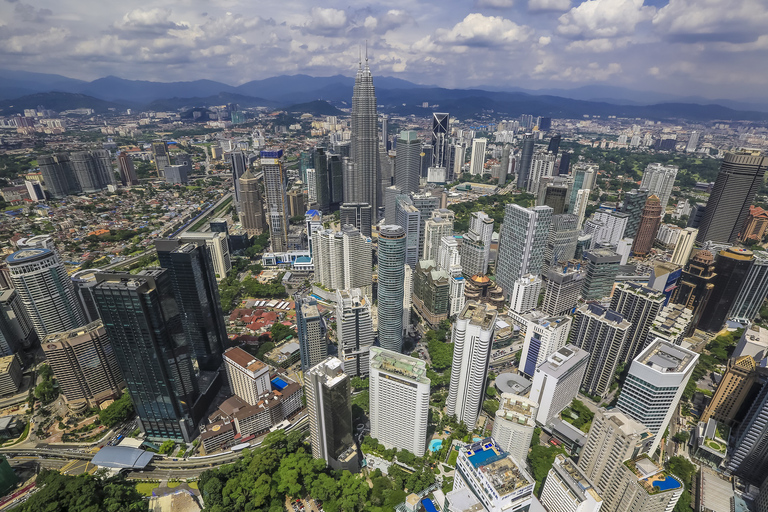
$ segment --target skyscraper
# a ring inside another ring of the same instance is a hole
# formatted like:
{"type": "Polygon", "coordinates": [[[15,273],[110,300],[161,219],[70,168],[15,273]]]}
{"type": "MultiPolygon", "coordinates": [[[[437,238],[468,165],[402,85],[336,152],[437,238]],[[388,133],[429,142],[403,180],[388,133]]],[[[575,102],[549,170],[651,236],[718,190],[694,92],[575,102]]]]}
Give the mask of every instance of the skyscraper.
{"type": "Polygon", "coordinates": [[[740,152],[738,153],[727,153],[724,158],[700,225],[697,237],[697,242],[702,243],[709,240],[722,243],[733,243],[737,238],[739,232],[743,227],[756,193],[761,186],[768,164],[768,157],[761,156],[758,152],[740,152]]]}
{"type": "Polygon", "coordinates": [[[229,251],[229,242],[227,233],[213,231],[205,232],[186,231],[186,232],[177,236],[178,241],[182,243],[191,243],[197,245],[203,245],[207,248],[207,252],[213,267],[213,274],[216,280],[219,281],[225,278],[232,268],[231,258],[229,251]]]}
{"type": "Polygon", "coordinates": [[[408,264],[412,269],[415,268],[419,258],[420,246],[419,248],[420,234],[421,213],[414,205],[410,198],[406,196],[402,196],[397,199],[396,208],[396,224],[400,226],[405,232],[405,264],[408,264]]]}
{"type": "Polygon", "coordinates": [[[553,317],[545,315],[538,311],[534,311],[521,316],[523,323],[522,329],[525,333],[524,343],[520,359],[519,371],[530,377],[534,375],[535,371],[548,357],[566,344],[571,326],[571,316],[557,316],[553,317]]]}
{"type": "Polygon", "coordinates": [[[666,428],[675,412],[698,359],[699,354],[657,338],[633,359],[617,405],[618,409],[647,427],[655,437],[654,442],[651,446],[650,453],[654,453],[662,439],[666,428]]]}
{"type": "Polygon", "coordinates": [[[125,152],[119,152],[117,157],[119,172],[122,185],[129,186],[137,185],[140,183],[137,177],[131,156],[125,152]]]}
{"type": "Polygon", "coordinates": [[[164,169],[171,164],[170,155],[165,141],[160,141],[151,143],[153,159],[156,169],[158,177],[164,177],[164,169]]]}
{"type": "Polygon", "coordinates": [[[453,236],[454,213],[450,210],[433,210],[431,218],[426,221],[424,228],[424,242],[421,259],[437,261],[441,241],[444,236],[453,236]]]}
{"type": "Polygon", "coordinates": [[[578,237],[580,232],[577,226],[578,218],[574,215],[570,214],[552,215],[552,225],[545,250],[544,263],[542,267],[542,274],[546,274],[547,271],[574,258],[575,254],[578,237]]]}
{"type": "Polygon", "coordinates": [[[91,152],[84,151],[78,152],[74,152],[70,154],[70,161],[75,177],[84,193],[93,193],[102,190],[109,184],[113,184],[113,179],[109,152],[102,150],[91,152]]]}
{"type": "Polygon", "coordinates": [[[28,248],[16,252],[7,257],[6,261],[10,274],[10,281],[17,293],[28,319],[40,337],[53,333],[66,331],[85,324],[85,318],[76,298],[73,285],[59,256],[55,250],[40,248],[28,248]]]}
{"type": "Polygon", "coordinates": [[[621,260],[621,256],[609,249],[596,249],[584,252],[583,258],[587,260],[586,265],[586,270],[581,293],[583,299],[588,300],[595,300],[610,296],[617,275],[619,270],[619,264],[621,260]]]}
{"type": "Polygon", "coordinates": [[[220,367],[222,360],[222,354],[228,341],[228,337],[223,318],[223,313],[210,249],[203,241],[187,243],[177,239],[163,239],[154,241],[160,265],[169,271],[177,304],[180,309],[189,345],[193,350],[200,369],[214,371],[220,367]]]}
{"type": "Polygon", "coordinates": [[[552,153],[557,156],[562,138],[560,134],[556,134],[551,137],[547,150],[547,151],[552,153]]]}
{"type": "Polygon", "coordinates": [[[732,445],[736,448],[732,452],[728,468],[731,472],[756,485],[768,474],[768,435],[768,383],[764,383],[749,408],[745,417],[740,426],[732,435],[734,441],[732,445]]]}
{"type": "Polygon", "coordinates": [[[640,222],[637,233],[635,237],[632,250],[636,256],[646,256],[651,250],[658,231],[663,213],[663,209],[659,198],[652,194],[646,201],[645,207],[643,208],[640,222]]]}
{"type": "Polygon", "coordinates": [[[378,286],[377,290],[378,308],[378,317],[383,321],[379,321],[379,345],[383,348],[397,352],[402,349],[403,327],[402,319],[403,315],[405,248],[405,232],[402,227],[395,225],[386,225],[381,227],[379,234],[377,255],[378,263],[378,286]]]}
{"type": "Polygon", "coordinates": [[[240,203],[240,215],[244,229],[249,236],[257,236],[262,234],[266,228],[264,216],[264,204],[262,198],[260,187],[260,181],[249,169],[239,178],[239,184],[241,200],[240,203]]]}
{"type": "Polygon", "coordinates": [[[573,461],[558,453],[541,490],[541,503],[547,511],[555,511],[566,510],[574,512],[597,512],[601,509],[603,501],[594,486],[573,461]]]}
{"type": "Polygon", "coordinates": [[[762,305],[764,299],[768,294],[768,253],[761,251],[753,251],[754,258],[753,263],[729,311],[729,316],[737,321],[746,322],[754,321],[762,305]]]}
{"type": "Polygon", "coordinates": [[[363,236],[358,229],[350,225],[344,224],[341,231],[323,230],[313,233],[313,254],[315,265],[315,277],[322,285],[331,290],[343,289],[362,288],[366,294],[372,292],[372,240],[363,236]]]}
{"type": "Polygon", "coordinates": [[[373,346],[375,337],[372,325],[371,303],[359,288],[348,290],[337,290],[336,299],[336,316],[339,353],[343,366],[344,372],[351,377],[358,376],[367,376],[369,371],[369,348],[373,346]]]}
{"type": "Polygon", "coordinates": [[[694,254],[684,269],[678,284],[673,293],[671,302],[683,305],[693,313],[689,330],[687,335],[692,334],[701,319],[705,308],[709,301],[715,286],[715,262],[713,254],[706,250],[700,250],[694,254]]]}
{"type": "Polygon", "coordinates": [[[535,419],[538,407],[538,403],[525,397],[510,393],[502,393],[499,408],[495,414],[492,433],[492,437],[504,451],[508,452],[518,461],[526,460],[536,424],[535,419]]]}
{"type": "Polygon", "coordinates": [[[529,177],[534,151],[534,141],[532,133],[526,133],[522,140],[519,170],[517,170],[518,175],[517,180],[517,188],[521,190],[528,190],[529,177]]]}
{"type": "Polygon", "coordinates": [[[195,425],[198,419],[193,411],[199,395],[199,388],[194,369],[195,361],[194,353],[187,340],[182,321],[182,313],[175,299],[169,271],[164,269],[148,269],[135,274],[112,272],[97,273],[98,284],[94,290],[97,305],[139,419],[139,427],[152,440],[175,439],[190,442],[195,436],[195,425]]]}
{"type": "Polygon", "coordinates": [[[470,163],[470,173],[473,175],[482,175],[484,171],[485,156],[487,143],[487,139],[483,138],[477,138],[473,139],[470,163]]]}
{"type": "Polygon", "coordinates": [[[706,423],[710,418],[728,425],[732,425],[738,412],[749,395],[753,385],[758,377],[755,359],[750,354],[736,358],[732,358],[727,361],[727,368],[710,402],[705,409],[701,416],[700,421],[706,423]]]}
{"type": "Polygon", "coordinates": [[[576,213],[575,205],[576,199],[576,193],[580,190],[591,190],[595,188],[596,178],[598,169],[596,165],[584,164],[579,164],[574,166],[573,175],[574,182],[573,189],[570,199],[569,213],[576,213]]]}
{"type": "Polygon", "coordinates": [[[418,192],[419,187],[421,159],[420,155],[421,151],[422,141],[419,139],[416,131],[408,130],[410,131],[402,131],[397,141],[397,153],[395,159],[394,184],[404,194],[414,193],[418,192]]]}
{"type": "Polygon", "coordinates": [[[722,328],[735,301],[753,266],[754,255],[751,251],[738,247],[732,247],[720,252],[715,264],[714,288],[698,323],[698,328],[710,332],[717,332],[722,328]]]}
{"type": "Polygon", "coordinates": [[[537,194],[540,181],[546,177],[550,177],[554,174],[555,155],[546,151],[536,151],[532,157],[526,184],[526,190],[530,193],[537,194]]]}
{"type": "Polygon", "coordinates": [[[475,237],[469,237],[477,241],[482,247],[482,254],[481,271],[473,274],[486,274],[490,258],[490,249],[494,228],[494,220],[483,211],[477,211],[471,213],[470,217],[469,234],[475,234],[475,237]]]}
{"type": "Polygon", "coordinates": [[[620,362],[631,362],[645,347],[647,333],[662,308],[666,297],[661,293],[640,283],[630,282],[616,284],[610,303],[610,309],[618,313],[631,323],[627,337],[627,341],[620,355],[620,362]]]}
{"type": "Polygon", "coordinates": [[[226,157],[231,167],[234,190],[234,198],[235,204],[239,209],[240,202],[241,200],[240,179],[245,173],[248,167],[244,153],[241,151],[233,151],[226,154],[226,157]]]}
{"type": "Polygon", "coordinates": [[[541,291],[542,283],[540,276],[527,274],[523,276],[514,282],[512,292],[510,298],[510,309],[519,314],[525,314],[537,307],[539,296],[541,291]]]}
{"type": "Polygon", "coordinates": [[[353,91],[351,118],[351,147],[350,156],[353,167],[352,171],[345,174],[344,183],[344,202],[355,202],[366,203],[376,207],[381,206],[377,193],[379,182],[378,122],[376,97],[371,73],[366,55],[364,66],[361,62],[356,75],[353,91]]]}
{"type": "Polygon", "coordinates": [[[572,214],[577,217],[577,226],[580,230],[584,221],[591,191],[590,189],[581,189],[571,196],[573,200],[572,214]]]}
{"type": "Polygon", "coordinates": [[[672,255],[671,262],[676,265],[685,266],[687,263],[694,245],[695,240],[699,229],[687,227],[681,231],[677,241],[672,255]]]}
{"type": "Polygon", "coordinates": [[[288,224],[288,212],[286,195],[287,183],[282,161],[283,149],[261,151],[261,166],[264,178],[266,196],[265,200],[267,222],[269,227],[272,252],[283,252],[288,250],[287,244],[288,224]]]}
{"type": "Polygon", "coordinates": [[[356,227],[362,235],[368,238],[372,237],[372,226],[375,222],[375,217],[373,207],[365,203],[343,203],[340,208],[340,223],[342,226],[347,224],[356,227]]]}
{"type": "Polygon", "coordinates": [[[568,344],[562,347],[552,354],[541,364],[535,369],[529,398],[539,405],[535,418],[537,423],[548,426],[552,420],[558,418],[561,412],[572,403],[573,399],[577,396],[586,368],[589,357],[588,353],[573,345],[568,344]]]}
{"type": "Polygon", "coordinates": [[[686,146],[686,152],[691,153],[695,152],[698,142],[699,136],[699,132],[695,131],[692,131],[688,142],[686,146]]]}
{"type": "Polygon", "coordinates": [[[312,298],[301,298],[297,297],[295,302],[296,306],[296,318],[302,370],[306,372],[311,368],[326,359],[328,355],[328,336],[325,322],[317,307],[317,301],[312,298]]]}
{"type": "Polygon", "coordinates": [[[614,378],[616,368],[620,362],[620,355],[627,340],[631,324],[619,314],[598,304],[587,304],[577,309],[570,334],[569,342],[579,347],[590,354],[589,360],[581,387],[586,393],[603,397],[607,394],[614,378]]]}
{"type": "Polygon", "coordinates": [[[305,377],[305,392],[310,425],[312,456],[317,459],[324,459],[332,469],[358,472],[357,448],[354,442],[351,405],[349,376],[344,373],[341,361],[330,356],[308,370],[305,377]]]}
{"type": "Polygon", "coordinates": [[[572,264],[568,264],[550,269],[546,275],[544,299],[540,309],[546,314],[556,316],[570,314],[577,304],[582,291],[582,283],[585,274],[580,263],[572,264]]]}
{"type": "Polygon", "coordinates": [[[430,390],[430,380],[426,376],[427,371],[425,361],[407,356],[379,347],[370,347],[370,363],[369,384],[371,436],[376,439],[388,449],[408,450],[418,457],[423,456],[426,449],[430,390]]]}
{"type": "Polygon", "coordinates": [[[454,323],[452,334],[454,349],[449,390],[446,402],[447,414],[456,417],[457,421],[466,423],[468,429],[474,429],[483,401],[496,320],[496,312],[485,305],[471,301],[466,304],[454,323]]]}
{"type": "Polygon", "coordinates": [[[665,210],[674,185],[675,178],[679,170],[677,166],[670,165],[668,166],[658,163],[651,163],[646,168],[643,173],[641,184],[641,188],[647,188],[649,197],[656,194],[661,206],[660,215],[662,217],[665,210]]]}
{"type": "Polygon", "coordinates": [[[226,350],[223,355],[228,382],[232,393],[252,406],[257,405],[261,396],[271,391],[270,379],[268,366],[240,347],[233,347],[226,350]]]}
{"type": "Polygon", "coordinates": [[[69,156],[65,153],[58,153],[60,154],[48,155],[38,157],[38,164],[41,170],[45,184],[46,189],[53,198],[62,198],[72,194],[78,194],[82,192],[80,185],[75,177],[69,156]]]}
{"type": "Polygon", "coordinates": [[[638,189],[632,189],[624,194],[623,201],[622,212],[629,214],[627,225],[625,231],[624,236],[628,238],[634,239],[640,224],[642,213],[649,195],[648,189],[642,188],[638,189]]]}
{"type": "Polygon", "coordinates": [[[0,290],[0,356],[7,356],[15,353],[20,349],[24,347],[30,347],[33,341],[37,339],[36,334],[23,306],[19,295],[15,289],[8,289],[6,290],[0,290]]]}
{"type": "Polygon", "coordinates": [[[545,249],[551,225],[552,208],[545,206],[539,206],[527,209],[515,204],[507,204],[505,208],[505,216],[499,239],[499,252],[497,270],[497,282],[504,290],[505,295],[509,297],[512,291],[514,281],[526,274],[540,274],[544,260],[545,249]]]}
{"type": "Polygon", "coordinates": [[[433,149],[433,153],[431,166],[447,168],[448,164],[449,148],[450,141],[449,137],[450,133],[450,117],[448,113],[433,113],[432,122],[431,142],[433,149]]]}

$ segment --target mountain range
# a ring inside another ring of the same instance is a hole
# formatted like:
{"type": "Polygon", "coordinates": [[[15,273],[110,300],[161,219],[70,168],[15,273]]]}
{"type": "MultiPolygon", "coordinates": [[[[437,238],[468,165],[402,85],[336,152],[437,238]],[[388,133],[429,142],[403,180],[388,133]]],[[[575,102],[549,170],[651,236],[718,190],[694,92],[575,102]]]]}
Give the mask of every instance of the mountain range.
{"type": "MultiPolygon", "coordinates": [[[[294,111],[334,112],[335,107],[350,107],[354,78],[341,75],[326,77],[314,77],[307,75],[285,75],[249,82],[236,86],[210,80],[200,80],[181,82],[157,82],[133,80],[110,76],[88,82],[58,75],[6,70],[0,70],[0,114],[10,114],[41,105],[56,110],[89,106],[97,111],[130,107],[141,110],[177,110],[186,107],[203,107],[228,103],[237,103],[244,107],[290,108],[294,111]],[[330,104],[327,109],[316,101],[324,100],[330,104]]],[[[597,85],[568,89],[527,90],[522,88],[492,86],[468,89],[451,89],[413,83],[398,78],[382,76],[374,78],[380,111],[396,114],[428,115],[435,110],[448,112],[460,118],[476,117],[483,112],[513,117],[524,113],[554,117],[609,116],[706,121],[714,119],[768,121],[768,104],[758,101],[711,100],[697,97],[680,97],[668,94],[597,85]],[[426,101],[431,107],[420,107],[426,101]]]]}

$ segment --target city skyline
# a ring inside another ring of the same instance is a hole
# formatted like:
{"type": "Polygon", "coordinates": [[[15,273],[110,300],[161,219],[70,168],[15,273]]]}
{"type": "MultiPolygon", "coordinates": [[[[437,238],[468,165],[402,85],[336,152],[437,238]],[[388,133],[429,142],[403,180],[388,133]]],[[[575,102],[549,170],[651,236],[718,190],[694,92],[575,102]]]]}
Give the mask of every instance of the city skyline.
{"type": "Polygon", "coordinates": [[[758,59],[768,43],[764,21],[768,16],[768,6],[748,0],[734,2],[712,1],[704,9],[688,0],[587,0],[583,2],[567,0],[479,0],[470,6],[458,5],[438,10],[434,4],[396,2],[371,4],[356,8],[334,2],[314,7],[299,1],[262,5],[257,15],[246,2],[233,1],[215,13],[203,2],[190,2],[184,10],[169,2],[154,3],[151,8],[120,4],[95,10],[74,2],[44,1],[35,5],[10,1],[0,5],[0,18],[8,21],[0,38],[0,59],[3,68],[35,72],[51,72],[86,80],[111,75],[154,81],[213,79],[235,84],[282,74],[352,75],[366,41],[374,76],[393,76],[427,85],[450,87],[476,87],[545,89],[600,84],[686,96],[748,100],[759,98],[766,73],[748,64],[758,59]],[[696,6],[697,16],[685,15],[696,6]]]}

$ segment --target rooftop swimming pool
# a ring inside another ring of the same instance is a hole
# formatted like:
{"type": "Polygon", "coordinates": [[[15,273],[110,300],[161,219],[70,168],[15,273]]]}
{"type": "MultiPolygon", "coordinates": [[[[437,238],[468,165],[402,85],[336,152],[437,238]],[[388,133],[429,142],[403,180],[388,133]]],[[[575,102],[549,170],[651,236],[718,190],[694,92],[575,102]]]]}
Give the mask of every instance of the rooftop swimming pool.
{"type": "Polygon", "coordinates": [[[680,487],[680,482],[672,476],[666,476],[663,480],[659,479],[652,482],[652,485],[657,488],[661,491],[666,491],[676,489],[680,487]]]}

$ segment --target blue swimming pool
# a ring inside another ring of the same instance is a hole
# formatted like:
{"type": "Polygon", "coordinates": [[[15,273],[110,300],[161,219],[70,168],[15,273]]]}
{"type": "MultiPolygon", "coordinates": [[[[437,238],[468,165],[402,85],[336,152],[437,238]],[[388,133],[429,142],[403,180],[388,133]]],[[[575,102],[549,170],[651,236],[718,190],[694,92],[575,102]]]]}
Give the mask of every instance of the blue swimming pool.
{"type": "Polygon", "coordinates": [[[664,480],[658,480],[653,482],[653,486],[658,488],[661,491],[666,491],[679,488],[681,486],[678,480],[671,476],[666,476],[664,480]]]}
{"type": "Polygon", "coordinates": [[[442,440],[438,439],[434,439],[430,441],[429,445],[429,449],[431,452],[435,452],[439,451],[442,445],[442,440]]]}
{"type": "Polygon", "coordinates": [[[288,384],[283,380],[278,377],[275,378],[271,380],[271,381],[273,388],[277,389],[278,391],[282,391],[288,384]]]}
{"type": "Polygon", "coordinates": [[[492,449],[485,449],[487,450],[480,451],[469,457],[468,458],[471,464],[476,468],[482,465],[487,461],[497,455],[492,449]]]}
{"type": "Polygon", "coordinates": [[[482,438],[478,437],[473,437],[473,442],[477,442],[482,440],[482,438]]]}

